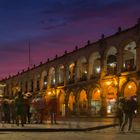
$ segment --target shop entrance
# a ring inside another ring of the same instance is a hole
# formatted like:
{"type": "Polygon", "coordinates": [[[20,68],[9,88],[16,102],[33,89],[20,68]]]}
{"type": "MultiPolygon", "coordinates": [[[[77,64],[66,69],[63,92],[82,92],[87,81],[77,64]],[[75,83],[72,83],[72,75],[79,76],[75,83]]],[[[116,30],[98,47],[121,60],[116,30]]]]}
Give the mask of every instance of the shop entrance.
{"type": "Polygon", "coordinates": [[[63,92],[60,92],[59,95],[58,105],[59,113],[61,116],[65,116],[65,97],[63,92]]]}
{"type": "Polygon", "coordinates": [[[91,115],[96,115],[100,113],[101,105],[101,98],[100,89],[99,88],[95,88],[92,92],[91,97],[91,115]]]}
{"type": "Polygon", "coordinates": [[[73,92],[71,92],[69,96],[68,103],[69,112],[70,114],[74,114],[75,110],[75,95],[74,97],[73,92]]]}
{"type": "Polygon", "coordinates": [[[87,114],[88,102],[87,98],[87,94],[85,90],[82,90],[79,95],[78,106],[80,115],[86,115],[87,114]]]}
{"type": "Polygon", "coordinates": [[[116,110],[115,105],[116,107],[117,93],[117,89],[114,87],[110,86],[108,89],[107,96],[106,94],[107,106],[107,114],[113,114],[116,112],[115,108],[116,110]]]}

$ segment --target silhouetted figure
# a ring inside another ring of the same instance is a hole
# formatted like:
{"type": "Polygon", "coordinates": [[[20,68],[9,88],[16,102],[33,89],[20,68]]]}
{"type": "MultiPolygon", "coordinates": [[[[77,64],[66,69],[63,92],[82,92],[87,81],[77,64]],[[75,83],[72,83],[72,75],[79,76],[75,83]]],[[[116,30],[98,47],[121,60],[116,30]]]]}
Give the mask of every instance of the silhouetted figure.
{"type": "Polygon", "coordinates": [[[5,124],[6,123],[10,123],[10,112],[9,99],[4,99],[3,102],[3,107],[4,119],[5,124]]]}
{"type": "Polygon", "coordinates": [[[49,110],[51,118],[51,124],[55,124],[54,123],[56,124],[56,120],[57,108],[57,98],[54,96],[50,99],[49,104],[49,110]]]}
{"type": "Polygon", "coordinates": [[[128,131],[130,131],[132,127],[132,122],[135,115],[135,109],[136,111],[138,104],[137,106],[137,101],[135,101],[133,97],[134,96],[130,97],[130,99],[125,101],[123,108],[123,118],[124,116],[123,122],[121,127],[121,131],[124,131],[124,129],[127,123],[128,123],[128,131]],[[129,124],[128,122],[129,120],[129,124]]]}
{"type": "Polygon", "coordinates": [[[13,125],[14,124],[16,120],[16,115],[15,106],[15,102],[12,98],[12,101],[11,99],[9,104],[10,108],[10,121],[13,125]]]}
{"type": "Polygon", "coordinates": [[[21,92],[18,92],[18,94],[16,98],[15,99],[15,104],[16,118],[16,122],[19,127],[19,124],[21,120],[21,125],[24,126],[24,118],[26,114],[25,107],[25,101],[21,92]]]}
{"type": "Polygon", "coordinates": [[[121,127],[123,120],[123,105],[125,102],[125,98],[121,97],[120,97],[117,103],[117,108],[116,115],[118,119],[120,128],[121,128],[121,127]]]}

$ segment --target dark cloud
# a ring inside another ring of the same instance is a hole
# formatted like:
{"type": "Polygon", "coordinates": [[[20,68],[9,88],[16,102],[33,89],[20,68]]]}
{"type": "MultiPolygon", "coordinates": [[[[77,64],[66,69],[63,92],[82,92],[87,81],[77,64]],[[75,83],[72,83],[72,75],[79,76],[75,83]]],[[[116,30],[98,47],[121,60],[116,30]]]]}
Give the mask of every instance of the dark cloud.
{"type": "Polygon", "coordinates": [[[125,12],[125,9],[129,10],[133,9],[139,4],[140,4],[137,0],[132,1],[130,0],[123,0],[125,1],[119,0],[105,0],[107,1],[101,0],[96,1],[86,0],[87,1],[83,0],[74,1],[76,0],[66,1],[60,1],[56,0],[55,3],[52,2],[50,7],[46,8],[48,9],[44,9],[44,16],[43,25],[45,29],[50,30],[48,29],[53,29],[64,26],[72,22],[75,22],[81,20],[85,20],[89,18],[95,19],[100,19],[100,18],[121,16],[123,14],[119,12],[121,11],[122,13],[124,9],[125,12]],[[52,19],[53,16],[53,21],[52,19]],[[136,3],[137,2],[139,3],[136,3]]]}

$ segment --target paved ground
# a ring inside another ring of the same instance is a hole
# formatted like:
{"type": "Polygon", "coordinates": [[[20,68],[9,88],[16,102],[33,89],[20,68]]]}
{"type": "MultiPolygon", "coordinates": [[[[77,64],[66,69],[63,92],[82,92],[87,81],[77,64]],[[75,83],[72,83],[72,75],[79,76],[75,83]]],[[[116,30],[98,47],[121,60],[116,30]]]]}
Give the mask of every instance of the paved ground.
{"type": "MultiPolygon", "coordinates": [[[[58,132],[29,132],[28,129],[31,128],[48,128],[46,129],[53,128],[70,127],[70,125],[71,126],[75,128],[77,124],[77,122],[71,121],[71,124],[69,125],[70,122],[63,122],[59,121],[59,124],[55,125],[50,125],[49,121],[47,124],[41,125],[26,125],[25,128],[28,131],[24,132],[12,132],[8,131],[8,133],[5,129],[5,131],[0,131],[0,140],[10,139],[11,140],[52,140],[72,140],[88,140],[92,139],[99,140],[125,140],[123,139],[132,140],[139,140],[140,138],[140,119],[136,119],[134,122],[133,129],[135,131],[131,132],[120,133],[119,130],[118,126],[104,129],[89,131],[83,131],[79,132],[75,131],[63,132],[64,131],[58,132]]],[[[84,127],[89,126],[89,125],[93,127],[94,126],[108,124],[109,124],[112,122],[103,119],[97,122],[91,121],[93,122],[87,121],[89,122],[81,121],[80,120],[79,124],[81,128],[84,127]],[[105,120],[107,121],[105,123],[105,120]]],[[[16,128],[18,127],[16,126],[12,126],[8,124],[5,125],[6,130],[8,128],[16,128]]],[[[21,126],[17,128],[20,129],[22,128],[21,126]]],[[[4,128],[2,127],[0,127],[0,128],[4,128]]]]}
{"type": "Polygon", "coordinates": [[[68,130],[72,129],[73,130],[78,129],[82,130],[82,129],[98,127],[102,126],[106,126],[114,124],[114,119],[110,118],[99,118],[101,119],[97,118],[95,119],[87,118],[83,118],[76,120],[77,119],[65,120],[59,120],[58,119],[57,124],[53,124],[53,125],[48,121],[43,124],[25,124],[25,126],[23,127],[20,125],[19,127],[14,124],[3,124],[5,125],[0,124],[0,131],[4,129],[5,130],[22,129],[26,129],[24,130],[29,129],[27,130],[36,129],[46,129],[47,130],[52,129],[50,130],[55,129],[70,129],[68,130]]]}
{"type": "Polygon", "coordinates": [[[100,130],[93,131],[79,132],[1,132],[0,135],[0,140],[10,139],[11,140],[57,140],[55,139],[60,140],[91,140],[95,139],[96,140],[126,140],[124,139],[131,140],[139,140],[140,138],[140,131],[136,131],[131,133],[126,133],[122,134],[118,133],[118,129],[117,127],[115,128],[111,128],[100,130]]]}

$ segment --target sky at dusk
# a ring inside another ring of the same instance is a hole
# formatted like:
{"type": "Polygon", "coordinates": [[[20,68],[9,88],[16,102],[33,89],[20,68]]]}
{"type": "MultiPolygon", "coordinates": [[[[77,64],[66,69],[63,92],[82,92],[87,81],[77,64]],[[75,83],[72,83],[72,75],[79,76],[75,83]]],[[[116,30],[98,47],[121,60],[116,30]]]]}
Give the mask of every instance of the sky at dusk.
{"type": "Polygon", "coordinates": [[[48,58],[53,59],[57,53],[58,57],[59,56],[63,55],[65,50],[70,51],[74,50],[75,46],[82,47],[87,43],[87,40],[94,42],[101,38],[101,34],[105,34],[107,36],[114,34],[120,25],[123,30],[135,25],[140,17],[140,0],[0,0],[0,79],[16,74],[24,69],[26,70],[29,65],[29,41],[30,43],[31,65],[38,65],[41,61],[46,62],[48,58]]]}

